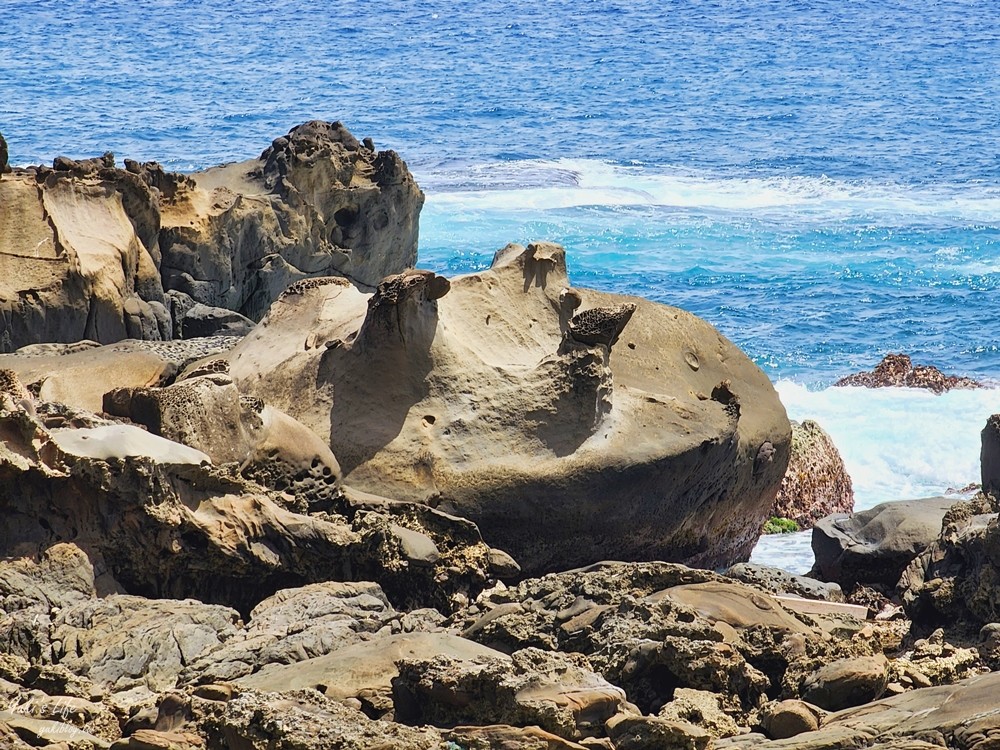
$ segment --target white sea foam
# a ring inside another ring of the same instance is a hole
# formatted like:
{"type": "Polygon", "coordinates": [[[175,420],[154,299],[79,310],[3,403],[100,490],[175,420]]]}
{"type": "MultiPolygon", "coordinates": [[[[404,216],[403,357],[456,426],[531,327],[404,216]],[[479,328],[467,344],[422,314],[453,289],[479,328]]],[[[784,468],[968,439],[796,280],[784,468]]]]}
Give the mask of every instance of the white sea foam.
{"type": "Polygon", "coordinates": [[[460,173],[443,170],[417,175],[428,192],[428,207],[450,210],[551,210],[585,206],[659,206],[693,210],[751,212],[758,216],[793,213],[821,218],[876,217],[889,215],[993,223],[1000,214],[1000,189],[984,184],[911,187],[892,183],[852,182],[821,177],[722,177],[679,170],[615,165],[597,160],[563,159],[554,161],[536,160],[465,166],[460,173]]]}
{"type": "MultiPolygon", "coordinates": [[[[799,421],[813,418],[829,433],[843,458],[855,490],[855,510],[867,509],[881,502],[940,495],[980,480],[980,434],[989,415],[1000,412],[1000,389],[954,390],[938,396],[927,390],[896,388],[832,387],[812,392],[798,383],[782,379],[775,385],[790,418],[799,421]]],[[[782,567],[798,572],[806,571],[812,563],[807,534],[790,537],[767,537],[754,552],[753,561],[782,567]]]]}

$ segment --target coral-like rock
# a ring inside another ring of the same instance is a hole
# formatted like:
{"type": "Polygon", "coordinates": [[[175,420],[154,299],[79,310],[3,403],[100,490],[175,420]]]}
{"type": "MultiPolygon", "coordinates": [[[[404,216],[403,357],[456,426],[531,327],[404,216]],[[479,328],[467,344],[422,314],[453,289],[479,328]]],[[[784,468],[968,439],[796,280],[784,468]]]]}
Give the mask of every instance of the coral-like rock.
{"type": "Polygon", "coordinates": [[[966,377],[946,375],[933,366],[913,366],[910,357],[904,354],[887,354],[873,371],[857,373],[843,378],[836,382],[834,386],[895,387],[908,387],[929,389],[936,393],[941,393],[956,388],[971,389],[983,387],[978,382],[966,377]]]}
{"type": "Polygon", "coordinates": [[[854,495],[852,483],[839,452],[828,434],[814,421],[806,420],[802,423],[792,422],[792,446],[789,464],[771,511],[773,517],[793,519],[801,529],[811,528],[818,519],[837,513],[851,513],[854,505],[854,495]]]}

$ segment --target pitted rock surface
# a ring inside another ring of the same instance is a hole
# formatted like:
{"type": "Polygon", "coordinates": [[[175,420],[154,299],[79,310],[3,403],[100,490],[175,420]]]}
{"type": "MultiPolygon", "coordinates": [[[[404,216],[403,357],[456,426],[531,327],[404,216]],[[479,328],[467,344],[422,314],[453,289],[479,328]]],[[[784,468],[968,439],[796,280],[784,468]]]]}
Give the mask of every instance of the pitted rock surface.
{"type": "Polygon", "coordinates": [[[615,343],[634,313],[636,308],[635,304],[628,303],[605,308],[592,308],[575,314],[568,323],[568,331],[571,338],[578,343],[590,346],[603,345],[610,349],[615,343]]]}
{"type": "Polygon", "coordinates": [[[834,386],[895,387],[912,387],[929,389],[936,393],[941,393],[955,388],[966,389],[982,388],[981,384],[971,378],[944,374],[933,366],[914,366],[909,356],[904,354],[887,354],[872,372],[863,372],[848,376],[836,382],[834,386]]]}

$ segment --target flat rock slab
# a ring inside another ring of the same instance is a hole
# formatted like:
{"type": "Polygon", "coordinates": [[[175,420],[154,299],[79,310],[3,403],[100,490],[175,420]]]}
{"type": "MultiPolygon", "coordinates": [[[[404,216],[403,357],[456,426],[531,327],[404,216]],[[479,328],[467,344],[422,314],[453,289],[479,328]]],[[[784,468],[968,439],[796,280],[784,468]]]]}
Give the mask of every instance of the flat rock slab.
{"type": "Polygon", "coordinates": [[[195,465],[212,464],[209,455],[197,450],[152,434],[140,428],[128,425],[112,425],[92,428],[58,430],[52,432],[52,439],[63,452],[78,457],[104,460],[141,456],[149,457],[162,464],[176,465],[187,464],[195,465]]]}
{"type": "Polygon", "coordinates": [[[311,688],[319,690],[328,696],[337,699],[354,697],[364,690],[390,689],[392,678],[398,675],[396,662],[403,659],[429,659],[437,655],[444,655],[471,660],[489,658],[510,659],[505,654],[461,637],[445,633],[414,633],[389,636],[349,646],[326,655],[288,665],[268,667],[253,675],[237,680],[245,687],[268,692],[281,692],[311,688]]]}

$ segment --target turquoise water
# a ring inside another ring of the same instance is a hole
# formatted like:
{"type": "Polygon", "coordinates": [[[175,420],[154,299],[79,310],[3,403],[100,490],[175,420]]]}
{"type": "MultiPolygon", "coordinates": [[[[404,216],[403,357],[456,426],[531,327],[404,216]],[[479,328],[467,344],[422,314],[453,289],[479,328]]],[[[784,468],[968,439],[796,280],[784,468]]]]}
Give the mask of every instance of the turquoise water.
{"type": "Polygon", "coordinates": [[[0,125],[16,165],[114,151],[120,158],[155,159],[174,169],[192,169],[258,154],[276,136],[308,118],[341,119],[357,134],[402,152],[428,195],[421,223],[420,265],[451,274],[478,269],[506,242],[548,238],[567,245],[573,283],[644,296],[685,307],[713,322],[776,380],[793,418],[822,415],[855,475],[859,507],[907,495],[935,493],[976,479],[981,421],[1000,406],[993,392],[925,401],[925,394],[838,393],[827,388],[837,377],[872,366],[888,351],[905,351],[922,363],[996,382],[1000,377],[1000,330],[997,313],[1000,259],[1000,14],[992,0],[913,3],[770,0],[481,2],[264,2],[260,1],[0,2],[0,125]]]}

